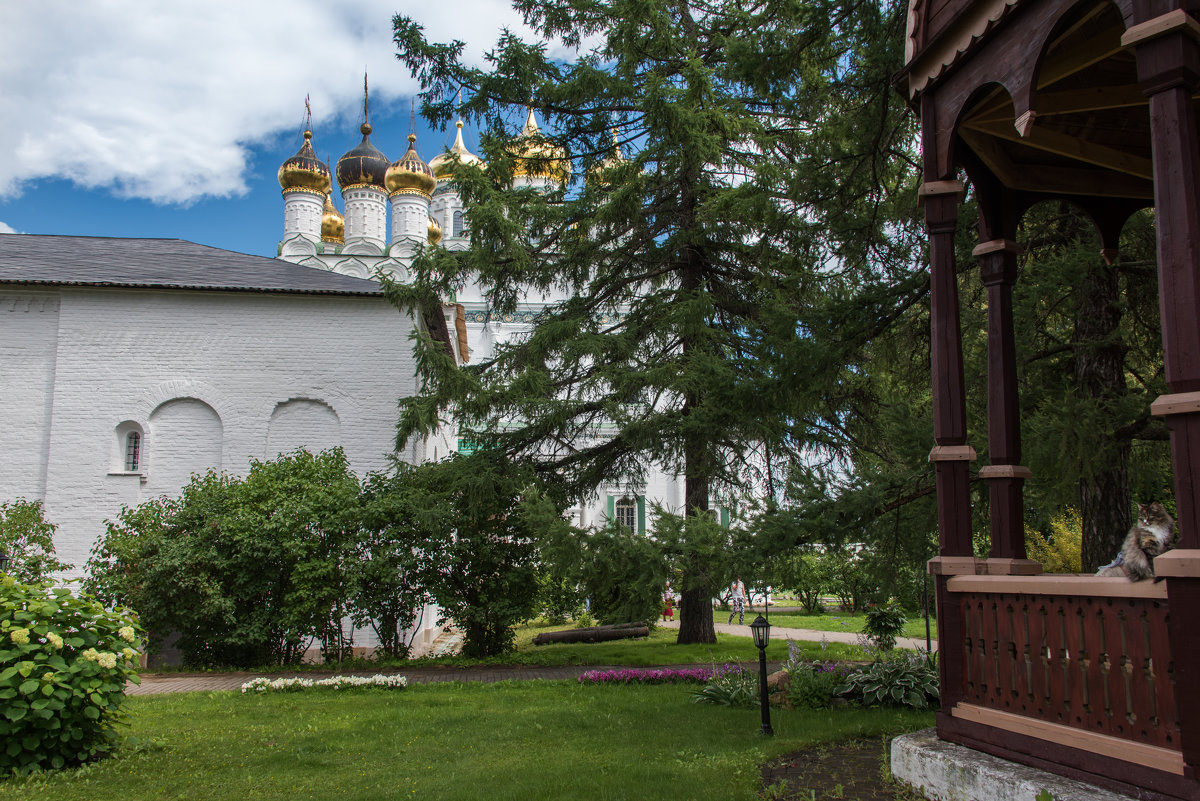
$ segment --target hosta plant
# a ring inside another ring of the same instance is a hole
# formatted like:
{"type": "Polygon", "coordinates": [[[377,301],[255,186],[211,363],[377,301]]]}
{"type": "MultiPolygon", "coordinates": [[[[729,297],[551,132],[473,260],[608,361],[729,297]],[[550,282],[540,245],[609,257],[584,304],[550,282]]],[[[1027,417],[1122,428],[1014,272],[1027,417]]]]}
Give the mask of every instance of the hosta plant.
{"type": "Polygon", "coordinates": [[[938,672],[935,660],[922,654],[909,653],[902,656],[882,659],[849,674],[844,681],[836,690],[837,694],[865,706],[907,706],[922,710],[939,699],[938,672]]]}
{"type": "Polygon", "coordinates": [[[136,681],[141,637],[136,619],[127,610],[108,610],[93,599],[76,597],[66,588],[21,583],[7,576],[0,576],[0,773],[23,773],[80,764],[109,754],[117,744],[116,725],[124,720],[121,708],[127,681],[136,681]]]}

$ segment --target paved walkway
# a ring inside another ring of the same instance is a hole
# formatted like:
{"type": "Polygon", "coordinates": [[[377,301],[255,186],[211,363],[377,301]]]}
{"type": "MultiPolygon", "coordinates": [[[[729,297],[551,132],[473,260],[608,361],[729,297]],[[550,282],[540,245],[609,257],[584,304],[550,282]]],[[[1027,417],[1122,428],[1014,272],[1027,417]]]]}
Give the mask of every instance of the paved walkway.
{"type": "MultiPolygon", "coordinates": [[[[772,640],[791,640],[815,642],[823,641],[856,644],[860,635],[847,631],[824,631],[782,627],[771,625],[770,636],[772,640]]],[[[744,625],[720,623],[713,623],[717,632],[741,636],[751,636],[749,621],[753,620],[756,613],[747,612],[744,619],[748,622],[744,625]]],[[[925,651],[926,643],[924,638],[899,637],[897,641],[897,647],[907,649],[925,651]]],[[[678,621],[658,622],[659,627],[676,629],[680,626],[678,621]]],[[[932,639],[932,650],[937,651],[937,639],[935,635],[932,639]]]]}

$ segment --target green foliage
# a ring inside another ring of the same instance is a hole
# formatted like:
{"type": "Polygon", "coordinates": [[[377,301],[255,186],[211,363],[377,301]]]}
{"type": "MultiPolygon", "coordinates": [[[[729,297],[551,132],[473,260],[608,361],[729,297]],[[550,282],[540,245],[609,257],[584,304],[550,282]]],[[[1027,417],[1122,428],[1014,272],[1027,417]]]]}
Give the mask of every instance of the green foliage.
{"type": "Polygon", "coordinates": [[[1059,515],[1052,518],[1050,522],[1050,534],[1044,535],[1027,524],[1025,528],[1025,538],[1028,558],[1040,562],[1045,573],[1081,573],[1082,522],[1078,512],[1068,507],[1059,515]]]}
{"type": "Polygon", "coordinates": [[[254,462],[244,480],[212,472],[194,476],[177,499],[155,499],[133,509],[124,509],[93,550],[86,587],[99,598],[136,608],[148,630],[162,634],[178,629],[181,647],[189,664],[253,666],[296,662],[313,637],[320,638],[328,654],[336,659],[344,646],[339,622],[347,612],[358,527],[358,482],[339,449],[314,455],[301,450],[269,462],[254,462]]]}
{"type": "Polygon", "coordinates": [[[828,709],[837,695],[837,688],[845,682],[847,675],[847,670],[833,663],[800,662],[789,666],[788,673],[787,698],[792,707],[798,709],[828,709]]]}
{"type": "MultiPolygon", "coordinates": [[[[871,309],[829,309],[825,298],[844,298],[849,285],[830,265],[860,271],[864,258],[907,265],[912,248],[880,246],[895,217],[880,215],[833,248],[822,241],[831,229],[847,232],[844,214],[813,206],[816,195],[857,203],[858,193],[910,210],[915,184],[885,151],[834,172],[826,167],[852,160],[870,140],[886,151],[911,149],[913,125],[887,80],[901,66],[904,13],[899,4],[771,3],[646,4],[637,0],[525,0],[518,5],[536,41],[504,33],[483,70],[461,59],[461,44],[430,43],[412,18],[394,20],[398,56],[422,86],[422,113],[436,126],[459,114],[487,125],[480,143],[488,170],[458,164],[453,174],[470,215],[470,248],[454,253],[429,248],[414,262],[412,286],[390,285],[388,297],[405,309],[432,314],[440,300],[471,283],[492,307],[504,313],[531,291],[549,290],[569,299],[544,309],[529,336],[497,348],[493,356],[462,370],[428,337],[417,341],[422,393],[401,401],[399,442],[428,435],[452,413],[482,446],[527,459],[575,498],[606,482],[637,481],[651,466],[686,477],[685,515],[700,516],[719,495],[737,495],[771,482],[807,445],[822,449],[847,409],[840,398],[831,409],[826,396],[840,394],[848,345],[868,340],[877,324],[927,282],[923,270],[913,269],[898,292],[879,280],[871,309]],[[528,103],[542,114],[544,145],[560,149],[569,164],[518,161],[513,136],[528,103]],[[513,173],[567,168],[575,177],[562,188],[511,188],[513,173]],[[858,121],[885,118],[888,130],[873,138],[840,121],[844,109],[858,121]],[[867,91],[842,76],[865,63],[880,79],[867,91]],[[818,143],[809,132],[833,118],[840,131],[818,143]],[[830,98],[853,94],[831,114],[830,98]]],[[[715,584],[698,551],[683,560],[680,642],[712,641],[708,602],[715,584]]]]}
{"type": "Polygon", "coordinates": [[[822,558],[820,552],[796,550],[778,560],[771,584],[777,588],[793,592],[801,604],[805,613],[811,615],[821,614],[824,610],[823,596],[830,591],[832,580],[831,572],[827,568],[827,561],[822,558]]]}
{"type": "Polygon", "coordinates": [[[110,754],[118,743],[116,725],[125,721],[122,705],[127,681],[136,681],[141,629],[127,609],[108,610],[91,598],[77,598],[67,589],[19,582],[7,576],[0,578],[0,744],[0,773],[22,773],[77,765],[110,754]]]}
{"type": "Polygon", "coordinates": [[[14,501],[0,503],[0,552],[7,554],[10,561],[6,572],[20,582],[33,583],[48,579],[52,573],[68,569],[72,566],[56,559],[52,539],[55,529],[54,525],[45,520],[41,502],[18,499],[14,501]]]}
{"type": "Polygon", "coordinates": [[[425,562],[424,585],[447,617],[464,631],[463,655],[470,657],[485,657],[512,650],[514,625],[533,616],[538,597],[536,519],[521,498],[533,488],[534,478],[528,466],[510,462],[494,452],[480,451],[468,456],[401,470],[404,484],[413,488],[423,509],[421,551],[425,562]]]}
{"type": "Polygon", "coordinates": [[[867,636],[874,646],[885,654],[895,648],[897,636],[903,631],[906,618],[904,610],[897,602],[886,603],[870,606],[866,609],[864,630],[867,636]]]}
{"type": "Polygon", "coordinates": [[[844,682],[836,688],[837,694],[865,706],[905,706],[917,709],[924,709],[939,699],[938,671],[935,660],[915,653],[878,660],[849,674],[844,682]]]}
{"type": "Polygon", "coordinates": [[[583,597],[577,584],[571,579],[560,577],[549,571],[543,570],[538,573],[538,598],[541,614],[550,625],[558,625],[576,617],[583,609],[583,597]]]}
{"type": "Polygon", "coordinates": [[[760,705],[760,691],[757,674],[729,664],[716,671],[711,679],[700,689],[692,693],[693,702],[734,707],[752,707],[760,705]]]}
{"type": "Polygon", "coordinates": [[[370,625],[377,635],[383,654],[394,659],[408,656],[409,644],[403,641],[402,632],[413,626],[417,610],[428,598],[423,581],[423,556],[419,546],[425,541],[421,523],[422,511],[419,495],[408,490],[405,475],[387,476],[372,473],[363,481],[359,535],[353,546],[353,558],[348,567],[350,578],[350,594],[348,601],[354,623],[359,626],[370,625]]]}

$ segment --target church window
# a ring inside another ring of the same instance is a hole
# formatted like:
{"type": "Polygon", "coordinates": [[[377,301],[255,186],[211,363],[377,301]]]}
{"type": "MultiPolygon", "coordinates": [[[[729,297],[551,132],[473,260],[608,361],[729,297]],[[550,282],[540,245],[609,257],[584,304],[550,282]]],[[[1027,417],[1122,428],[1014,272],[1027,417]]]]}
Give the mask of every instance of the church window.
{"type": "Polygon", "coordinates": [[[637,520],[637,506],[635,500],[628,497],[624,497],[617,500],[615,504],[615,517],[618,523],[624,526],[634,533],[638,533],[637,520]]]}
{"type": "Polygon", "coordinates": [[[463,221],[463,213],[460,209],[453,212],[452,223],[452,236],[457,237],[462,235],[464,226],[463,221]]]}
{"type": "Polygon", "coordinates": [[[136,431],[127,433],[125,447],[124,469],[128,472],[138,472],[140,463],[142,439],[140,433],[136,431]]]}

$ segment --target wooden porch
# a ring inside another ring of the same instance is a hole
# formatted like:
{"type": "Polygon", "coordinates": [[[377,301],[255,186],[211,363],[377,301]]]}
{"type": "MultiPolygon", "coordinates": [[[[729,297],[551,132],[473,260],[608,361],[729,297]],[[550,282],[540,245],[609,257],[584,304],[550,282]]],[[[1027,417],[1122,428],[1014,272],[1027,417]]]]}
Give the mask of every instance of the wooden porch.
{"type": "Polygon", "coordinates": [[[929,563],[937,583],[942,700],[938,737],[1144,799],[1200,799],[1200,138],[1197,126],[1200,85],[1200,0],[910,0],[907,63],[897,82],[921,117],[924,178],[921,194],[929,233],[935,442],[930,454],[937,480],[940,555],[929,563]],[[1023,465],[1011,293],[1017,278],[1017,225],[1028,208],[1046,199],[1068,200],[1095,222],[1107,264],[1118,259],[1119,232],[1133,212],[1154,206],[1166,393],[1151,408],[1169,427],[1179,542],[1154,562],[1159,581],[1133,583],[1124,579],[1045,575],[1025,554],[1023,486],[1034,475],[1023,465]],[[955,241],[960,203],[968,188],[980,208],[979,243],[972,254],[988,296],[988,464],[973,469],[977,452],[968,444],[955,241]],[[992,548],[986,559],[973,558],[969,483],[973,471],[987,483],[992,548]]]}

